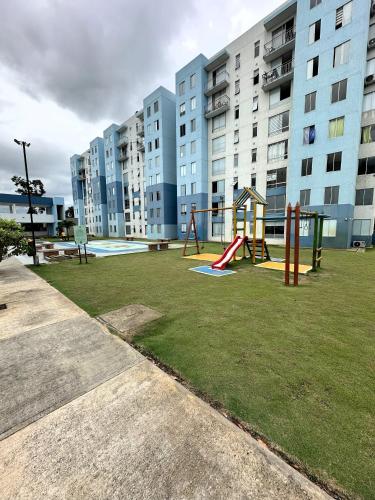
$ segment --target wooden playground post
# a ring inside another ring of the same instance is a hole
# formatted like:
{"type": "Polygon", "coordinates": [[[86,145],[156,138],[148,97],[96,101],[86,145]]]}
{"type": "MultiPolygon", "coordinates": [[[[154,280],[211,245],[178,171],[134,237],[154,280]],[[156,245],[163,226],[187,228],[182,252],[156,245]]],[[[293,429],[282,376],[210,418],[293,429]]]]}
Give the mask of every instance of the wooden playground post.
{"type": "Polygon", "coordinates": [[[243,260],[246,256],[245,244],[246,232],[246,204],[244,208],[244,213],[243,218],[244,216],[243,222],[244,226],[243,233],[244,238],[243,247],[243,260]]]}
{"type": "Polygon", "coordinates": [[[252,263],[255,264],[256,262],[256,234],[257,226],[256,222],[257,214],[257,203],[254,199],[253,206],[253,234],[252,247],[253,251],[252,258],[252,263]]]}
{"type": "Polygon", "coordinates": [[[321,267],[322,253],[322,247],[323,227],[324,221],[323,217],[320,217],[319,233],[318,237],[317,260],[317,267],[319,268],[321,267]]]}
{"type": "Polygon", "coordinates": [[[313,271],[317,271],[317,255],[318,241],[319,223],[318,212],[314,212],[314,223],[313,244],[312,265],[313,271]]]}
{"type": "Polygon", "coordinates": [[[266,209],[266,205],[263,205],[263,211],[262,230],[262,251],[261,249],[262,263],[264,259],[265,247],[265,225],[266,209]]]}
{"type": "Polygon", "coordinates": [[[298,202],[297,203],[294,210],[295,215],[294,248],[294,286],[298,286],[298,281],[299,261],[299,250],[300,244],[299,240],[300,226],[300,206],[298,202]]]}
{"type": "Polygon", "coordinates": [[[289,202],[287,209],[286,233],[285,257],[285,285],[289,287],[289,282],[290,262],[290,248],[291,224],[292,208],[290,203],[289,202]]]}
{"type": "Polygon", "coordinates": [[[183,251],[183,256],[186,256],[186,250],[191,230],[193,228],[194,237],[197,251],[197,254],[200,254],[199,244],[198,239],[194,215],[195,211],[191,211],[191,215],[189,223],[189,226],[186,235],[183,251]]]}

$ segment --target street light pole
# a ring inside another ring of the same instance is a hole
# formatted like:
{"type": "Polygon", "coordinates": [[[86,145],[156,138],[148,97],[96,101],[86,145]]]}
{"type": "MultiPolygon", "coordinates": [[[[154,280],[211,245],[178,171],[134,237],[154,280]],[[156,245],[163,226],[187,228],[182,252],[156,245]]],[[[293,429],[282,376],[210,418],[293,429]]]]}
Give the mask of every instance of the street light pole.
{"type": "Polygon", "coordinates": [[[31,224],[32,242],[32,253],[33,261],[34,265],[39,265],[39,260],[36,251],[36,247],[34,227],[33,216],[33,211],[31,199],[30,184],[29,180],[28,171],[26,152],[26,148],[31,145],[25,141],[20,141],[14,138],[14,142],[19,145],[22,145],[23,151],[25,170],[27,186],[28,201],[29,207],[29,211],[31,224]]]}

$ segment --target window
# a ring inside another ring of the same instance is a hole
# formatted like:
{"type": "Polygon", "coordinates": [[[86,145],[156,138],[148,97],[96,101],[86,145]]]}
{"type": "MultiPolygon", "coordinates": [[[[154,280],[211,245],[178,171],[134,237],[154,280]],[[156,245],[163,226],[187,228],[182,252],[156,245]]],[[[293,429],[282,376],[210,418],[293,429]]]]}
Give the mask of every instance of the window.
{"type": "Polygon", "coordinates": [[[195,203],[191,203],[191,209],[192,211],[197,209],[197,204],[195,203]]]}
{"type": "Polygon", "coordinates": [[[239,154],[237,153],[235,153],[233,159],[233,167],[236,168],[238,167],[239,161],[239,154]]]}
{"type": "Polygon", "coordinates": [[[251,186],[252,188],[256,188],[256,174],[254,173],[255,174],[251,174],[251,186]]]}
{"type": "Polygon", "coordinates": [[[260,53],[260,41],[258,41],[254,43],[254,58],[258,57],[260,53]]]}
{"type": "Polygon", "coordinates": [[[331,103],[333,103],[344,100],[346,99],[347,89],[347,79],[345,79],[340,81],[333,84],[332,83],[331,90],[331,103]]]}
{"type": "Polygon", "coordinates": [[[226,114],[224,113],[214,117],[212,120],[212,132],[214,132],[223,128],[226,126],[226,114]]]}
{"type": "Polygon", "coordinates": [[[329,121],[329,129],[328,134],[329,138],[334,138],[345,135],[344,134],[344,117],[338,117],[340,118],[336,118],[329,121]]]}
{"type": "Polygon", "coordinates": [[[311,191],[310,189],[300,190],[300,205],[302,206],[306,206],[310,205],[310,197],[311,191]]]}
{"type": "Polygon", "coordinates": [[[319,40],[320,39],[321,29],[321,20],[319,20],[309,26],[309,44],[311,44],[319,40]]]}
{"type": "Polygon", "coordinates": [[[187,125],[183,124],[181,125],[180,126],[180,137],[182,137],[186,135],[186,126],[187,125]]]}
{"type": "Polygon", "coordinates": [[[318,75],[319,69],[319,56],[317,56],[312,59],[310,59],[307,63],[307,79],[310,79],[318,75]]]}
{"type": "Polygon", "coordinates": [[[225,152],[226,148],[226,137],[227,136],[223,135],[212,140],[212,154],[215,154],[225,152]]]}
{"type": "Polygon", "coordinates": [[[341,44],[334,48],[333,67],[336,67],[340,65],[347,64],[349,61],[350,41],[348,41],[341,44]]]}
{"type": "Polygon", "coordinates": [[[344,5],[336,9],[336,23],[335,28],[336,30],[350,23],[351,22],[352,12],[352,0],[344,5]]]}
{"type": "Polygon", "coordinates": [[[235,57],[235,70],[239,69],[240,67],[240,54],[237,54],[235,57]]]}
{"type": "Polygon", "coordinates": [[[337,227],[337,220],[332,219],[328,219],[323,221],[323,237],[336,237],[337,227]]]}
{"type": "Polygon", "coordinates": [[[355,205],[358,206],[371,205],[373,204],[373,200],[374,188],[367,188],[365,189],[357,189],[356,192],[355,205]]]}
{"type": "Polygon", "coordinates": [[[195,132],[196,130],[196,120],[195,118],[191,120],[190,123],[190,130],[191,132],[195,132]]]}
{"type": "Polygon", "coordinates": [[[181,233],[186,233],[187,227],[186,223],[181,223],[181,233]]]}
{"type": "Polygon", "coordinates": [[[156,208],[156,217],[159,218],[161,217],[161,208],[156,208]]]}
{"type": "Polygon", "coordinates": [[[194,183],[191,183],[191,195],[197,194],[196,193],[196,182],[192,182],[194,183]]]}
{"type": "Polygon", "coordinates": [[[238,130],[234,130],[234,144],[240,143],[239,142],[239,130],[237,129],[238,130]]]}
{"type": "Polygon", "coordinates": [[[195,88],[197,80],[197,76],[194,72],[194,74],[190,75],[190,87],[191,89],[195,88]]]}
{"type": "Polygon", "coordinates": [[[258,110],[258,96],[254,96],[253,98],[252,111],[254,112],[258,110]]]}
{"type": "Polygon", "coordinates": [[[159,120],[155,120],[157,121],[154,121],[154,130],[157,131],[159,130],[159,120]]]}
{"type": "Polygon", "coordinates": [[[253,148],[251,151],[251,162],[254,163],[257,161],[257,148],[253,148]]]}
{"type": "Polygon", "coordinates": [[[310,125],[312,126],[305,127],[303,130],[303,144],[313,144],[315,141],[316,134],[315,129],[315,125],[310,125]]]}
{"type": "Polygon", "coordinates": [[[156,156],[155,159],[155,167],[159,167],[160,165],[160,156],[156,156]]]}
{"type": "Polygon", "coordinates": [[[217,181],[213,181],[212,184],[212,193],[224,193],[225,191],[225,180],[219,180],[217,181]]]}
{"type": "Polygon", "coordinates": [[[327,205],[334,205],[338,204],[339,196],[339,186],[327,186],[329,187],[325,187],[324,200],[324,204],[327,205]]]}
{"type": "Polygon", "coordinates": [[[158,149],[160,145],[160,143],[159,138],[156,138],[155,141],[155,149],[158,149]]]}
{"type": "Polygon", "coordinates": [[[310,0],[310,9],[311,9],[315,7],[321,3],[321,0],[310,0]]]}
{"type": "Polygon", "coordinates": [[[187,211],[187,205],[185,204],[181,204],[181,215],[186,215],[187,211]]]}
{"type": "Polygon", "coordinates": [[[196,98],[195,96],[191,98],[190,101],[190,108],[192,111],[196,109],[196,98]]]}
{"type": "Polygon", "coordinates": [[[182,177],[186,175],[186,165],[181,165],[180,168],[180,176],[182,177]]]}
{"type": "Polygon", "coordinates": [[[269,162],[288,159],[288,140],[284,140],[273,144],[268,145],[267,157],[267,161],[269,162]]]}
{"type": "Polygon", "coordinates": [[[316,91],[313,92],[306,95],[305,96],[305,103],[304,112],[306,113],[316,109],[316,91]]]}
{"type": "Polygon", "coordinates": [[[375,109],[375,92],[370,92],[372,93],[365,94],[363,98],[363,112],[369,111],[375,109]]]}
{"type": "Polygon", "coordinates": [[[270,195],[265,198],[268,203],[267,211],[278,212],[283,212],[285,208],[285,205],[286,195],[284,194],[280,195],[270,195]]]}
{"type": "Polygon", "coordinates": [[[281,187],[286,185],[286,181],[287,169],[285,166],[284,168],[276,169],[267,171],[266,182],[266,187],[268,188],[281,187]]]}
{"type": "Polygon", "coordinates": [[[186,186],[185,184],[181,184],[180,187],[180,195],[182,196],[186,196],[186,186]]]}
{"type": "Polygon", "coordinates": [[[233,190],[237,190],[238,188],[238,178],[236,175],[233,179],[232,186],[233,184],[233,190]]]}
{"type": "Polygon", "coordinates": [[[255,69],[253,73],[253,85],[255,85],[259,84],[259,69],[255,69]]]}
{"type": "Polygon", "coordinates": [[[224,174],[225,172],[225,158],[220,158],[220,159],[212,161],[212,176],[224,174]]]}
{"type": "Polygon", "coordinates": [[[291,93],[291,82],[286,82],[286,83],[277,88],[273,89],[269,92],[269,107],[272,108],[278,105],[282,100],[287,99],[290,97],[291,93]]]}
{"type": "Polygon", "coordinates": [[[234,91],[235,95],[239,94],[240,92],[240,80],[236,80],[235,83],[235,89],[234,91]]]}
{"type": "Polygon", "coordinates": [[[148,124],[147,127],[147,134],[151,134],[151,124],[148,124]]]}
{"type": "Polygon", "coordinates": [[[275,223],[267,224],[266,222],[265,232],[265,236],[268,238],[281,238],[281,240],[284,236],[284,223],[280,222],[273,222],[275,223]]]}
{"type": "Polygon", "coordinates": [[[369,236],[372,234],[371,223],[371,219],[354,219],[353,221],[353,225],[352,234],[358,236],[369,236]]]}
{"type": "Polygon", "coordinates": [[[160,102],[156,101],[154,103],[154,113],[157,113],[159,110],[159,103],[160,102]]]}
{"type": "Polygon", "coordinates": [[[312,168],[313,158],[307,158],[302,160],[301,169],[301,176],[307,176],[312,174],[312,168]]]}
{"type": "Polygon", "coordinates": [[[180,116],[181,116],[185,115],[186,109],[185,103],[181,103],[179,109],[180,116]]]}
{"type": "Polygon", "coordinates": [[[147,108],[147,117],[150,117],[151,115],[151,108],[149,105],[147,108]]]}
{"type": "Polygon", "coordinates": [[[194,175],[196,174],[196,162],[191,162],[191,174],[194,175]]]}
{"type": "Polygon", "coordinates": [[[156,201],[160,201],[161,199],[161,195],[159,191],[156,191],[156,201]]]}
{"type": "Polygon", "coordinates": [[[160,173],[157,173],[155,176],[155,183],[158,184],[160,183],[160,173]]]}
{"type": "Polygon", "coordinates": [[[234,119],[237,120],[239,119],[239,105],[236,105],[234,109],[234,119]]]}
{"type": "Polygon", "coordinates": [[[194,140],[195,141],[191,141],[190,148],[190,152],[191,154],[195,154],[196,152],[196,141],[194,140]]]}
{"type": "Polygon", "coordinates": [[[183,81],[179,83],[179,96],[180,96],[184,95],[185,91],[185,81],[183,81]]]}
{"type": "Polygon", "coordinates": [[[186,147],[185,145],[181,145],[179,149],[179,154],[180,158],[185,157],[186,151],[186,147]]]}
{"type": "Polygon", "coordinates": [[[327,155],[326,170],[328,172],[337,171],[341,170],[342,152],[334,152],[336,153],[331,153],[327,155]]]}
{"type": "Polygon", "coordinates": [[[268,135],[270,136],[279,134],[280,133],[285,132],[289,130],[289,111],[287,111],[274,116],[273,116],[269,118],[268,135]]]}
{"type": "Polygon", "coordinates": [[[375,174],[375,157],[369,157],[367,158],[362,158],[358,160],[358,175],[362,175],[375,174]]]}
{"type": "Polygon", "coordinates": [[[258,127],[258,123],[256,122],[252,124],[252,136],[253,138],[257,137],[258,127]]]}

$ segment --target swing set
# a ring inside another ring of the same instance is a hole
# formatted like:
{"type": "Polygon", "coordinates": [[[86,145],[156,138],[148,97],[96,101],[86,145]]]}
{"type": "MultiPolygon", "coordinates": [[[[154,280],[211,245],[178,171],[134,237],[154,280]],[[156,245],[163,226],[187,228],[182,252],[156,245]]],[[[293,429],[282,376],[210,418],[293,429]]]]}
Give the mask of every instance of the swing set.
{"type": "Polygon", "coordinates": [[[197,255],[204,246],[199,247],[196,219],[196,214],[202,214],[232,211],[233,240],[219,259],[212,264],[213,269],[223,270],[231,260],[236,260],[236,254],[242,248],[242,259],[246,258],[246,247],[251,261],[255,266],[284,271],[284,282],[287,287],[290,283],[290,273],[293,272],[293,285],[298,287],[298,276],[300,272],[316,271],[321,267],[322,251],[323,221],[329,216],[315,212],[301,211],[299,203],[293,208],[289,202],[286,216],[267,216],[267,201],[253,188],[245,187],[231,207],[222,207],[192,210],[182,254],[184,257],[188,257],[187,248],[192,232],[197,255]],[[285,246],[285,259],[271,259],[265,239],[265,232],[266,222],[274,222],[277,221],[286,221],[285,246]],[[305,221],[306,227],[310,225],[311,219],[313,223],[312,267],[300,264],[300,227],[301,221],[305,221]],[[247,227],[247,202],[252,204],[252,216],[249,222],[252,226],[252,236],[248,237],[246,233],[247,227]],[[294,241],[293,264],[291,260],[292,221],[294,221],[294,241]],[[261,238],[257,238],[258,220],[261,224],[261,238]],[[262,215],[258,216],[260,206],[262,210],[262,215]],[[258,259],[262,263],[257,263],[258,259]]]}

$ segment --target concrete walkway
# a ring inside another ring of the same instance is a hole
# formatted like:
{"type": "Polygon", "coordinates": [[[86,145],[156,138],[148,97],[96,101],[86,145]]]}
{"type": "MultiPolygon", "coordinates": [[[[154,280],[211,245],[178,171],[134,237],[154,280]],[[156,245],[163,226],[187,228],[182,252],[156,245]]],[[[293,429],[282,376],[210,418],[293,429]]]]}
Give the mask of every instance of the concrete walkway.
{"type": "Polygon", "coordinates": [[[151,363],[126,343],[111,335],[98,323],[16,260],[12,259],[0,264],[0,303],[7,303],[8,308],[0,311],[0,464],[0,490],[2,499],[24,498],[157,499],[245,498],[258,499],[328,499],[326,494],[246,434],[151,363]]]}

